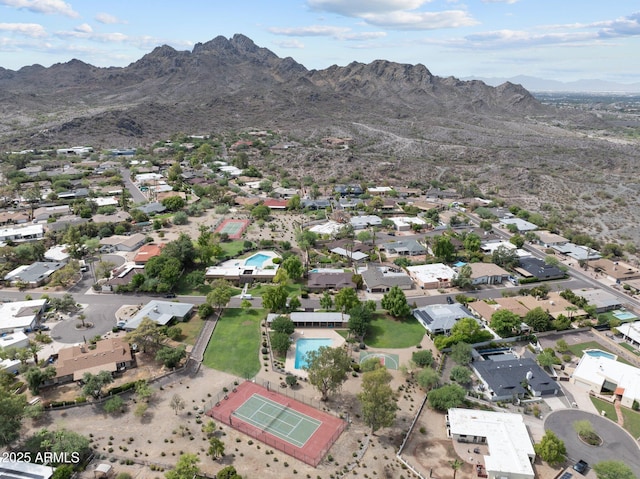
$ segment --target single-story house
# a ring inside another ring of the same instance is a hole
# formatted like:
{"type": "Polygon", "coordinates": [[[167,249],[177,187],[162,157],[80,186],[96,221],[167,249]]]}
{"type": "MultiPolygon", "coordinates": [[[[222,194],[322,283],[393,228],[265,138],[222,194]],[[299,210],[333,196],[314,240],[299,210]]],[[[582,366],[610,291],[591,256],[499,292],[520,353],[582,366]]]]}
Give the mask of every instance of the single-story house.
{"type": "Polygon", "coordinates": [[[286,210],[288,201],[283,199],[270,198],[263,200],[263,205],[273,210],[286,210]]]}
{"type": "Polygon", "coordinates": [[[421,243],[414,239],[408,239],[404,240],[399,240],[387,243],[380,244],[380,249],[386,251],[389,255],[412,256],[424,255],[427,251],[425,247],[421,243]]]}
{"type": "Polygon", "coordinates": [[[629,342],[634,345],[640,345],[640,321],[635,321],[633,322],[628,322],[622,324],[616,328],[623,338],[629,342]]]}
{"type": "Polygon", "coordinates": [[[565,299],[557,292],[549,292],[546,298],[538,298],[529,295],[516,297],[518,301],[530,310],[540,307],[549,313],[552,317],[556,318],[561,315],[568,317],[575,318],[581,317],[586,315],[585,311],[578,309],[573,312],[574,305],[565,299]]]}
{"type": "Polygon", "coordinates": [[[40,299],[36,300],[20,301],[0,303],[0,333],[9,333],[26,329],[32,329],[38,322],[46,309],[47,299],[40,299]]]}
{"type": "Polygon", "coordinates": [[[349,197],[347,198],[343,197],[338,200],[339,206],[343,209],[355,209],[359,205],[363,203],[363,200],[359,198],[353,198],[349,197]]]}
{"type": "Polygon", "coordinates": [[[30,224],[30,225],[0,228],[0,242],[12,241],[17,242],[29,241],[42,239],[44,236],[44,229],[42,224],[30,224]]]}
{"type": "Polygon", "coordinates": [[[412,312],[413,316],[418,320],[429,333],[433,335],[442,334],[448,335],[453,327],[460,319],[469,317],[477,320],[471,312],[464,306],[458,303],[444,304],[429,305],[414,309],[412,312]]]}
{"type": "Polygon", "coordinates": [[[19,224],[23,224],[29,221],[30,219],[28,212],[24,211],[2,211],[0,214],[0,225],[19,224]]]}
{"type": "MultiPolygon", "coordinates": [[[[288,315],[289,317],[296,327],[322,327],[335,328],[346,327],[350,318],[349,314],[343,314],[339,312],[293,312],[288,315]]],[[[267,321],[270,325],[274,319],[282,315],[271,313],[267,315],[267,321]]]]}
{"type": "Polygon", "coordinates": [[[618,284],[627,280],[640,279],[640,270],[622,262],[614,261],[605,258],[601,258],[596,260],[588,262],[588,267],[593,269],[595,271],[606,275],[608,279],[614,281],[618,284]]]}
{"type": "Polygon", "coordinates": [[[515,397],[522,398],[528,394],[535,397],[554,396],[558,394],[560,389],[556,382],[531,358],[514,359],[495,361],[490,360],[476,361],[470,365],[483,384],[485,397],[492,401],[500,401],[511,400],[515,397]]]}
{"type": "Polygon", "coordinates": [[[111,278],[109,278],[106,282],[102,283],[102,292],[113,292],[115,287],[122,285],[128,285],[136,274],[144,274],[144,265],[139,265],[128,263],[112,272],[111,278]]]}
{"type": "Polygon", "coordinates": [[[40,286],[46,283],[52,274],[65,266],[65,262],[36,262],[29,265],[22,265],[5,275],[4,280],[5,281],[14,286],[20,283],[24,283],[33,288],[40,286]]]}
{"type": "Polygon", "coordinates": [[[426,225],[426,221],[419,217],[410,217],[404,216],[402,217],[394,217],[388,218],[393,222],[395,226],[397,231],[410,231],[414,224],[422,226],[426,225]]]}
{"type": "Polygon", "coordinates": [[[272,251],[265,251],[259,251],[247,258],[227,260],[219,265],[208,267],[205,273],[205,277],[210,280],[217,279],[224,279],[239,283],[251,283],[255,281],[272,281],[276,274],[280,264],[274,263],[274,259],[280,258],[280,255],[272,251]]]}
{"type": "Polygon", "coordinates": [[[568,239],[558,234],[543,230],[536,233],[538,237],[540,244],[544,245],[545,247],[560,246],[568,243],[570,241],[568,239]]]}
{"type": "Polygon", "coordinates": [[[299,190],[293,188],[277,187],[273,189],[273,195],[276,197],[282,198],[287,200],[299,194],[299,190]]]}
{"type": "Polygon", "coordinates": [[[558,279],[562,279],[565,277],[566,273],[557,266],[545,263],[543,260],[533,257],[519,258],[519,267],[515,270],[525,277],[533,277],[542,281],[558,279]]]}
{"type": "Polygon", "coordinates": [[[368,255],[359,251],[353,251],[347,250],[343,248],[332,248],[330,252],[349,259],[353,261],[358,262],[363,260],[369,257],[368,255]]]}
{"type": "Polygon", "coordinates": [[[515,225],[518,231],[520,232],[533,231],[538,229],[538,226],[532,223],[527,221],[520,218],[503,218],[499,220],[501,225],[506,228],[510,225],[515,225]]]}
{"type": "Polygon", "coordinates": [[[22,331],[17,330],[11,333],[3,333],[0,337],[0,350],[4,350],[7,348],[24,348],[28,347],[29,343],[29,339],[27,335],[22,331]]]}
{"type": "Polygon", "coordinates": [[[331,206],[331,203],[329,199],[302,199],[302,207],[306,209],[313,210],[318,210],[327,208],[331,206]]]}
{"type": "Polygon", "coordinates": [[[70,255],[67,250],[68,250],[68,245],[58,245],[52,247],[44,253],[44,259],[51,262],[68,263],[70,259],[70,255]]]}
{"type": "Polygon", "coordinates": [[[131,252],[136,250],[144,244],[146,240],[146,236],[141,233],[135,233],[129,236],[121,235],[115,235],[103,238],[99,241],[101,246],[110,246],[119,251],[131,252]]]}
{"type": "Polygon", "coordinates": [[[573,291],[575,294],[582,297],[591,305],[595,306],[596,313],[602,313],[620,308],[622,304],[621,300],[615,295],[607,291],[597,288],[592,288],[590,289],[586,289],[573,291]]]}
{"type": "Polygon", "coordinates": [[[354,272],[346,272],[342,270],[328,270],[324,269],[319,271],[310,272],[308,276],[307,286],[311,291],[338,290],[345,288],[351,288],[355,289],[356,285],[353,281],[354,272]]]}
{"type": "Polygon", "coordinates": [[[156,202],[151,202],[137,207],[136,209],[150,216],[157,215],[155,214],[160,214],[166,211],[166,207],[162,203],[156,202]]]}
{"type": "Polygon", "coordinates": [[[473,285],[487,284],[489,285],[498,284],[502,284],[511,274],[501,267],[492,263],[479,263],[467,263],[471,268],[472,273],[471,276],[471,281],[473,285]]]}
{"type": "Polygon", "coordinates": [[[585,386],[597,393],[610,392],[619,400],[622,406],[632,408],[634,401],[640,401],[640,369],[607,357],[599,356],[592,356],[585,353],[581,358],[571,377],[571,382],[585,386]]]}
{"type": "Polygon", "coordinates": [[[528,429],[521,414],[478,410],[474,409],[453,408],[448,410],[446,418],[446,425],[449,433],[453,440],[463,443],[488,445],[488,454],[483,457],[487,475],[491,478],[535,479],[535,473],[532,465],[535,461],[536,455],[528,429]]]}
{"type": "Polygon", "coordinates": [[[410,266],[406,268],[410,276],[417,286],[422,289],[438,289],[451,287],[452,280],[456,277],[457,273],[450,267],[442,263],[436,263],[434,264],[429,264],[413,266],[410,266]]]}
{"type": "Polygon", "coordinates": [[[366,229],[371,226],[378,226],[382,224],[382,220],[379,216],[373,215],[362,215],[358,216],[354,216],[349,219],[351,226],[356,230],[366,229]]]}
{"type": "Polygon", "coordinates": [[[139,249],[134,259],[135,265],[141,265],[145,264],[148,260],[152,258],[160,255],[162,250],[163,245],[151,244],[145,244],[139,249]]]}
{"type": "Polygon", "coordinates": [[[493,314],[500,309],[505,309],[510,311],[522,318],[528,313],[529,309],[524,305],[515,297],[501,297],[499,298],[493,298],[490,303],[483,301],[474,301],[468,304],[468,308],[479,317],[488,323],[490,322],[493,314]]]}
{"type": "Polygon", "coordinates": [[[366,270],[362,271],[361,274],[366,290],[370,293],[384,293],[389,291],[392,287],[396,286],[404,290],[412,289],[413,283],[409,275],[400,269],[395,269],[385,266],[378,266],[369,264],[366,270]]]}
{"type": "Polygon", "coordinates": [[[133,354],[129,344],[122,338],[108,338],[96,342],[95,349],[90,349],[88,345],[82,344],[60,349],[58,353],[58,358],[55,365],[56,375],[52,380],[46,382],[45,385],[60,384],[81,380],[85,373],[97,374],[102,371],[113,373],[120,372],[135,365],[133,354]]]}
{"type": "MultiPolygon", "coordinates": [[[[6,360],[0,360],[0,370],[12,374],[17,375],[19,372],[21,364],[23,363],[19,360],[4,359],[6,360]]],[[[0,469],[1,471],[1,466],[0,469]]]]}
{"type": "Polygon", "coordinates": [[[152,300],[139,310],[136,315],[120,326],[127,331],[135,330],[143,319],[147,317],[159,325],[163,326],[173,322],[182,322],[188,320],[194,309],[194,304],[166,301],[152,300]]]}
{"type": "Polygon", "coordinates": [[[361,186],[357,184],[350,184],[346,185],[334,185],[334,192],[340,194],[340,196],[358,196],[363,194],[364,192],[361,186]]]}
{"type": "Polygon", "coordinates": [[[586,261],[595,260],[601,258],[600,254],[597,250],[590,248],[586,246],[578,245],[571,243],[552,245],[552,248],[557,251],[561,254],[572,258],[578,261],[586,261]]]}

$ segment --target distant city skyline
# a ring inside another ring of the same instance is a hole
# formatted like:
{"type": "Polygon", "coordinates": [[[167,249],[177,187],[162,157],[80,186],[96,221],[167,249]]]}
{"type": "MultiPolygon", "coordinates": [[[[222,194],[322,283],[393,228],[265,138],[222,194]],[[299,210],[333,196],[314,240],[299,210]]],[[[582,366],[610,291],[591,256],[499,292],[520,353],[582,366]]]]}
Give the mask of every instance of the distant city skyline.
{"type": "Polygon", "coordinates": [[[178,50],[191,50],[196,43],[204,43],[220,35],[229,38],[239,32],[281,57],[291,57],[309,69],[323,69],[333,65],[344,66],[354,61],[366,63],[379,59],[412,64],[424,64],[434,75],[462,77],[512,77],[523,75],[565,82],[587,79],[597,79],[628,84],[640,82],[640,63],[637,58],[640,47],[640,9],[626,1],[566,0],[329,0],[242,0],[231,2],[204,0],[169,1],[75,0],[0,0],[0,67],[12,70],[35,64],[46,66],[77,59],[99,67],[126,66],[164,43],[178,50]]]}

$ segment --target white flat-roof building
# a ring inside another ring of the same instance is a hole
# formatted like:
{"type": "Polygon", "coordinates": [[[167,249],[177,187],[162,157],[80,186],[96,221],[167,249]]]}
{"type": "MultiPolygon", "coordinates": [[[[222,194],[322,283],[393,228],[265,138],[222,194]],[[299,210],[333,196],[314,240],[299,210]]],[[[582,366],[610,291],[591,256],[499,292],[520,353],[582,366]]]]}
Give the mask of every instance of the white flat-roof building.
{"type": "Polygon", "coordinates": [[[52,247],[44,253],[44,259],[48,261],[64,263],[68,263],[70,256],[67,250],[69,245],[58,245],[52,247]]]}
{"type": "Polygon", "coordinates": [[[42,224],[32,224],[27,226],[17,227],[12,227],[0,228],[0,242],[13,241],[19,242],[26,241],[37,240],[44,237],[44,229],[42,224]]]}
{"type": "Polygon", "coordinates": [[[309,229],[310,231],[320,235],[334,235],[344,228],[346,227],[346,225],[335,221],[329,221],[320,225],[315,225],[309,229]]]}
{"type": "Polygon", "coordinates": [[[272,251],[263,250],[255,253],[247,258],[238,258],[226,261],[219,265],[208,267],[204,275],[208,279],[225,279],[236,282],[245,283],[250,283],[254,281],[272,281],[276,274],[280,264],[273,263],[275,258],[281,258],[280,255],[272,251]]]}
{"type": "Polygon", "coordinates": [[[450,287],[452,281],[457,275],[456,271],[450,267],[442,263],[436,263],[434,264],[429,264],[413,266],[410,266],[406,268],[409,274],[418,287],[422,289],[437,289],[450,287]]]}
{"type": "Polygon", "coordinates": [[[8,333],[16,330],[20,331],[26,328],[33,328],[46,307],[47,299],[37,299],[39,300],[20,301],[4,303],[0,303],[0,333],[8,333]]]}
{"type": "Polygon", "coordinates": [[[515,225],[518,231],[520,232],[533,231],[538,229],[538,226],[532,223],[527,221],[520,218],[502,218],[499,223],[505,227],[509,225],[515,225]]]}
{"type": "Polygon", "coordinates": [[[605,356],[593,356],[585,352],[581,358],[571,378],[571,382],[578,384],[584,385],[598,393],[605,391],[612,392],[620,401],[623,406],[631,408],[635,399],[640,401],[640,369],[605,356]]]}
{"type": "Polygon", "coordinates": [[[421,225],[425,225],[426,221],[421,218],[417,217],[408,217],[393,217],[389,218],[395,225],[396,229],[399,231],[407,231],[411,229],[413,224],[421,225]]]}
{"type": "Polygon", "coordinates": [[[18,461],[0,461],[0,477],[10,479],[50,479],[53,475],[55,468],[53,467],[28,462],[18,461]]]}
{"type": "Polygon", "coordinates": [[[20,331],[15,331],[12,333],[7,333],[0,337],[0,350],[12,347],[15,348],[26,348],[29,344],[29,338],[24,332],[20,331]]]}
{"type": "Polygon", "coordinates": [[[484,444],[488,446],[489,454],[484,456],[485,467],[489,479],[534,479],[535,475],[532,465],[536,456],[533,445],[522,415],[518,414],[456,408],[448,409],[447,426],[452,438],[458,442],[476,444],[484,444]]]}

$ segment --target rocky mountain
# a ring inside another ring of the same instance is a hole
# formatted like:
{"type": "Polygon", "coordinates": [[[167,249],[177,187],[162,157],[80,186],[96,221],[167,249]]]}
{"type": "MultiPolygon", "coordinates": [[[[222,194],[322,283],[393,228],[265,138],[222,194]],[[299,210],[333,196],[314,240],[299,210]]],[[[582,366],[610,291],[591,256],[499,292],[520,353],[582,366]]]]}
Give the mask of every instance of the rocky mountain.
{"type": "Polygon", "coordinates": [[[159,47],[125,68],[98,68],[76,60],[46,68],[36,65],[13,71],[0,69],[1,142],[29,147],[69,142],[108,146],[115,143],[140,144],[177,131],[205,132],[223,128],[235,128],[255,124],[267,124],[299,129],[324,127],[343,122],[400,120],[422,122],[426,116],[444,121],[473,121],[480,124],[483,117],[523,118],[527,115],[544,115],[548,111],[522,87],[506,83],[494,89],[481,82],[435,77],[422,65],[406,65],[380,60],[369,64],[353,63],[343,67],[335,66],[322,70],[309,70],[291,58],[280,58],[241,34],[229,39],[220,36],[208,42],[197,44],[192,51],[179,51],[167,46],[159,47]]]}

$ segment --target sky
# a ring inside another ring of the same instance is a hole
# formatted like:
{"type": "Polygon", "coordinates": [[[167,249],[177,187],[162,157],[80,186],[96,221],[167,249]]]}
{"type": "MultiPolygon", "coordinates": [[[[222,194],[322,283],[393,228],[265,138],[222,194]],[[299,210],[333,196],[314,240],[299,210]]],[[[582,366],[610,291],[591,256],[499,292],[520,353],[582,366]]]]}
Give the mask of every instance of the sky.
{"type": "Polygon", "coordinates": [[[229,38],[239,32],[281,57],[291,57],[309,69],[322,69],[334,65],[344,66],[354,61],[366,63],[379,59],[411,64],[423,64],[437,76],[508,78],[523,75],[561,81],[598,79],[627,83],[640,82],[640,3],[632,0],[258,0],[218,0],[0,0],[0,67],[12,70],[35,64],[46,66],[78,59],[96,66],[127,66],[158,46],[169,45],[178,50],[192,50],[195,44],[204,43],[220,35],[229,38]]]}

